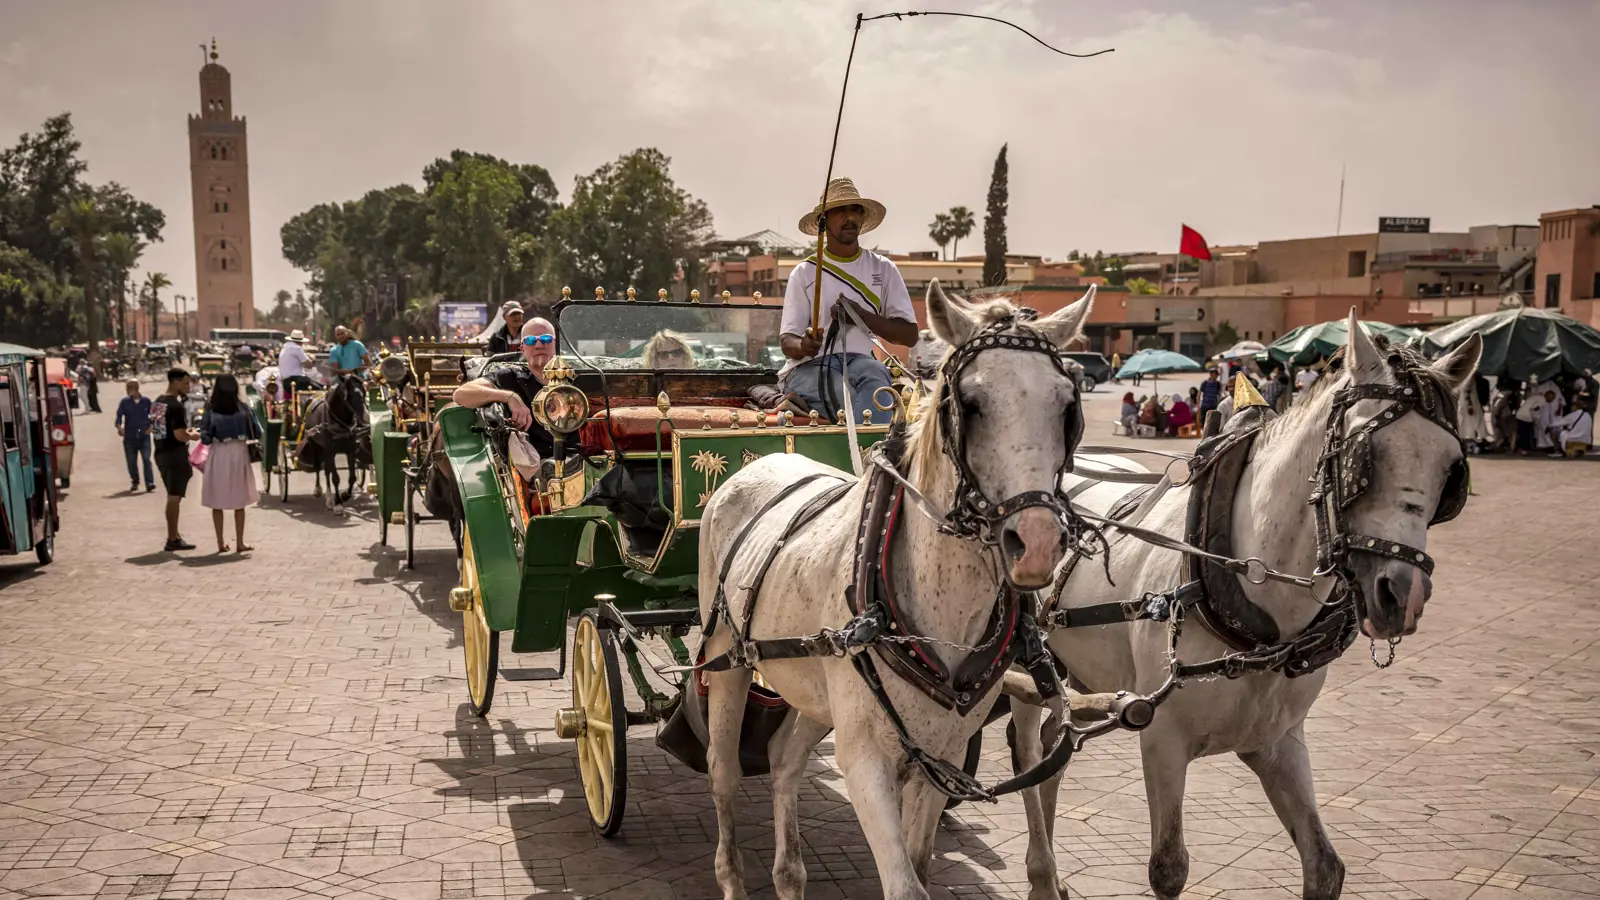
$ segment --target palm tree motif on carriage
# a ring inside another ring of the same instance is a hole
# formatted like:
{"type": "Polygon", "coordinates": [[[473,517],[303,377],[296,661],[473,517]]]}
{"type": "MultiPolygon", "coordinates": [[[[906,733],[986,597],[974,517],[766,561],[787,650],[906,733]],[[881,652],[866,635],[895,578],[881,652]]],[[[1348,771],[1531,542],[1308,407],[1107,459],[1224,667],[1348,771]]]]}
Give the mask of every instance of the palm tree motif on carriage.
{"type": "Polygon", "coordinates": [[[706,490],[700,493],[696,507],[704,507],[709,499],[710,495],[714,492],[721,477],[726,472],[728,461],[726,457],[708,450],[701,450],[694,454],[691,460],[691,468],[695,471],[700,473],[707,478],[706,490]]]}
{"type": "Polygon", "coordinates": [[[748,448],[744,448],[741,454],[741,468],[748,465],[761,458],[762,454],[756,452],[748,448]]]}

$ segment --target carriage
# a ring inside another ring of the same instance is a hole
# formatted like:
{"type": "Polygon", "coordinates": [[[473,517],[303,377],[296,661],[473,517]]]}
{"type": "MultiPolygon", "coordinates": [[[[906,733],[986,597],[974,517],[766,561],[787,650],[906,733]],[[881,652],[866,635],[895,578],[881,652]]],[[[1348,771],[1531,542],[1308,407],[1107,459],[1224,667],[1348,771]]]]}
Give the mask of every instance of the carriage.
{"type": "Polygon", "coordinates": [[[460,518],[450,513],[436,515],[432,509],[455,509],[450,499],[424,496],[432,465],[430,449],[438,412],[451,402],[452,391],[466,378],[468,370],[484,364],[482,343],[410,340],[404,355],[382,354],[374,379],[380,393],[370,421],[375,476],[370,487],[376,498],[381,543],[387,544],[390,525],[404,526],[407,568],[415,567],[415,525],[430,520],[447,520],[460,554],[460,518]],[[419,499],[429,508],[427,513],[418,510],[419,499]]]}
{"type": "Polygon", "coordinates": [[[20,554],[32,550],[40,566],[53,561],[56,534],[59,529],[59,501],[54,446],[61,429],[52,425],[52,405],[47,398],[48,390],[60,391],[59,385],[47,385],[44,351],[0,342],[0,555],[20,554]]]}
{"type": "MultiPolygon", "coordinates": [[[[648,302],[607,300],[599,289],[594,300],[565,298],[555,306],[559,353],[543,370],[545,385],[532,404],[535,417],[555,436],[555,458],[539,461],[537,472],[512,458],[513,427],[497,405],[479,411],[450,405],[435,416],[464,510],[461,580],[450,596],[451,608],[462,613],[469,703],[479,717],[490,711],[496,680],[556,680],[570,673],[573,703],[556,715],[557,735],[575,741],[589,812],[600,834],[612,836],[621,826],[626,794],[627,726],[667,721],[693,691],[682,690],[692,655],[684,640],[699,619],[696,603],[700,512],[721,481],[765,454],[796,453],[848,470],[851,439],[866,449],[884,438],[899,398],[879,397],[878,411],[864,424],[747,409],[751,389],[777,382],[769,350],[779,342],[781,308],[772,303],[702,303],[697,291],[685,302],[648,302]],[[726,351],[698,356],[692,369],[647,368],[642,347],[666,332],[726,351]],[[558,652],[558,666],[553,669],[500,669],[501,633],[510,631],[512,653],[558,652]],[[641,707],[628,709],[625,680],[641,707]],[[576,618],[569,665],[568,624],[576,618]]],[[[751,700],[774,708],[782,700],[757,686],[751,700]]]]}
{"type": "Polygon", "coordinates": [[[203,384],[209,386],[217,376],[228,373],[228,356],[218,353],[205,353],[194,356],[195,373],[203,384]]]}

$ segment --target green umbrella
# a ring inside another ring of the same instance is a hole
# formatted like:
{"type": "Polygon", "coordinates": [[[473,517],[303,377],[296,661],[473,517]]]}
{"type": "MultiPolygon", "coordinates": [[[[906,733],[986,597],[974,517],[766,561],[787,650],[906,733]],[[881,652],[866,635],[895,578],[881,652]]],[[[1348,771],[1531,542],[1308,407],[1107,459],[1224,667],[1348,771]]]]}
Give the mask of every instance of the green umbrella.
{"type": "MultiPolygon", "coordinates": [[[[1328,358],[1348,342],[1347,321],[1342,319],[1294,328],[1266,348],[1266,355],[1276,362],[1300,366],[1309,366],[1328,358]]],[[[1362,321],[1361,325],[1370,336],[1383,336],[1393,343],[1404,343],[1413,339],[1420,333],[1416,330],[1374,321],[1362,321]]]]}
{"type": "Polygon", "coordinates": [[[1182,354],[1166,350],[1149,349],[1139,351],[1128,358],[1116,374],[1117,379],[1147,375],[1158,376],[1164,374],[1206,371],[1201,364],[1182,354]]]}
{"type": "Polygon", "coordinates": [[[1426,334],[1420,342],[1424,353],[1435,358],[1454,349],[1475,333],[1482,336],[1484,347],[1477,373],[1487,377],[1505,375],[1519,381],[1534,379],[1542,381],[1561,373],[1579,373],[1586,369],[1600,369],[1600,330],[1550,309],[1514,307],[1467,318],[1426,334]]]}

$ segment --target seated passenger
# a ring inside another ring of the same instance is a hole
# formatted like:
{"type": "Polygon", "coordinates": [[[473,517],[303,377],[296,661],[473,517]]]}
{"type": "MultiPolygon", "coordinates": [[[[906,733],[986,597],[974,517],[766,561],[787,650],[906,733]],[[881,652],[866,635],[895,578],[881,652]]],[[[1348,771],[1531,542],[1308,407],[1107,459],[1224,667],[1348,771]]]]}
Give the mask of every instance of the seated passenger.
{"type": "Polygon", "coordinates": [[[543,368],[554,355],[554,329],[550,322],[542,318],[532,318],[522,326],[519,347],[527,368],[511,365],[492,372],[487,376],[468,381],[456,389],[452,398],[456,404],[468,408],[481,408],[496,402],[507,404],[513,424],[524,432],[529,442],[543,459],[551,458],[554,453],[554,441],[550,433],[534,419],[531,408],[534,398],[544,385],[542,378],[543,368]]]}
{"type": "Polygon", "coordinates": [[[1174,394],[1171,398],[1171,406],[1169,412],[1166,429],[1168,436],[1178,436],[1179,430],[1184,427],[1195,423],[1193,411],[1189,404],[1185,402],[1180,395],[1174,394]]]}
{"type": "Polygon", "coordinates": [[[662,330],[653,335],[647,343],[641,358],[642,367],[646,369],[693,369],[696,365],[693,352],[687,338],[683,335],[671,330],[662,330]]]}

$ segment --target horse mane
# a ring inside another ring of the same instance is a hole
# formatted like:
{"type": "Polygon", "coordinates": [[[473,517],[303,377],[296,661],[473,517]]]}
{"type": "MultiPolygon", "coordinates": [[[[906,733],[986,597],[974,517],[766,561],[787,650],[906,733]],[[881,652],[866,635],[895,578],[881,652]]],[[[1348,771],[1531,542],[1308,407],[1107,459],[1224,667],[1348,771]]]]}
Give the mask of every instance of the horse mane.
{"type": "MultiPolygon", "coordinates": [[[[1455,421],[1457,416],[1457,396],[1451,385],[1441,374],[1434,370],[1425,356],[1409,345],[1393,343],[1384,335],[1372,335],[1373,342],[1387,364],[1386,369],[1392,379],[1398,372],[1408,372],[1421,381],[1424,387],[1430,388],[1443,406],[1445,417],[1450,421],[1455,421]]],[[[1333,389],[1333,385],[1344,373],[1346,347],[1341,347],[1328,359],[1325,374],[1312,385],[1303,397],[1290,404],[1287,410],[1262,428],[1262,439],[1269,441],[1275,436],[1295,428],[1301,419],[1308,415],[1307,411],[1323,393],[1333,389]]]]}
{"type": "MultiPolygon", "coordinates": [[[[932,384],[932,388],[916,421],[911,425],[904,444],[905,454],[901,468],[914,483],[925,489],[934,482],[940,471],[944,439],[941,419],[934,405],[942,394],[945,383],[943,361],[954,348],[950,347],[939,361],[939,372],[932,384]]],[[[975,303],[967,309],[975,317],[974,330],[986,327],[996,322],[1015,317],[1018,309],[1009,302],[996,299],[975,303]]]]}

